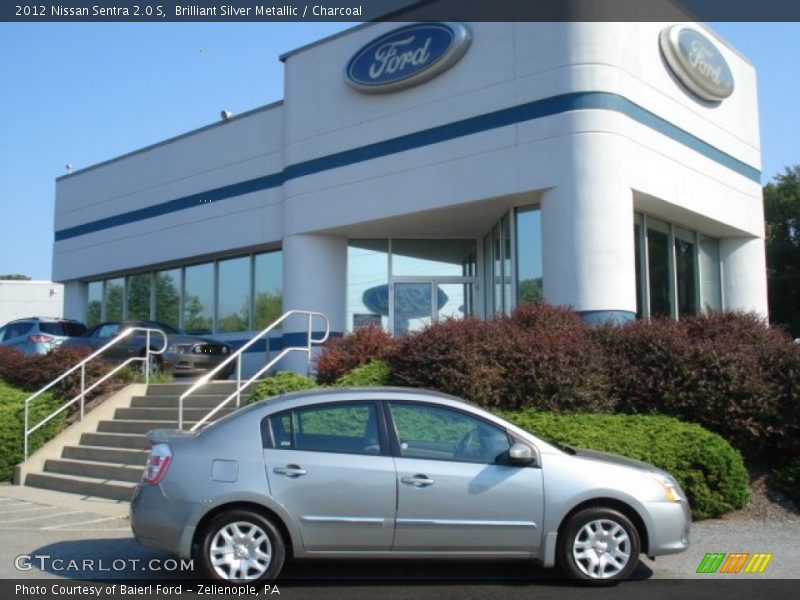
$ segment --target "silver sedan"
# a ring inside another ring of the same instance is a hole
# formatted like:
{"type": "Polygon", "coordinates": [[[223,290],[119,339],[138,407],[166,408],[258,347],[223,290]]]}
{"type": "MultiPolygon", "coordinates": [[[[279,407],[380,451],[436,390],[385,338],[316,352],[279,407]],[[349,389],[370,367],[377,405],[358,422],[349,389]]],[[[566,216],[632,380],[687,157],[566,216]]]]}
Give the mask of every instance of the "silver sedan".
{"type": "Polygon", "coordinates": [[[562,568],[568,576],[594,584],[627,579],[642,553],[653,556],[683,552],[689,545],[690,511],[683,491],[670,475],[645,463],[613,455],[551,445],[495,415],[448,395],[402,388],[341,388],[298,392],[255,403],[224,418],[196,434],[156,429],[147,436],[153,445],[148,465],[131,504],[131,525],[138,543],[194,558],[210,577],[236,583],[277,577],[286,558],[401,558],[525,560],[562,568]]]}

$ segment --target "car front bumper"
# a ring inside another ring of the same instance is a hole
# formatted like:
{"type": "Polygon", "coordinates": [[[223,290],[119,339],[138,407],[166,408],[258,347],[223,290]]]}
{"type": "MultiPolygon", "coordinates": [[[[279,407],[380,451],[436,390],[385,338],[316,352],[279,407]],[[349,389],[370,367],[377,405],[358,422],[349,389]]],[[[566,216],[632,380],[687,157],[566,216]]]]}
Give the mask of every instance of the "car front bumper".
{"type": "Polygon", "coordinates": [[[648,545],[647,554],[651,556],[658,556],[679,553],[685,551],[690,546],[691,513],[689,505],[685,502],[650,502],[645,505],[648,516],[648,545]]]}

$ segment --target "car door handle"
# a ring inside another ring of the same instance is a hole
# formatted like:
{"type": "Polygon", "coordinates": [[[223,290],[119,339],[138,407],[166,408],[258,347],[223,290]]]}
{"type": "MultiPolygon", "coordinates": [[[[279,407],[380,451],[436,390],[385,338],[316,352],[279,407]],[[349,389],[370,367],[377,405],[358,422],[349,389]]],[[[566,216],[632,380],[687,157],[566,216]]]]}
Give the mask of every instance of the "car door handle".
{"type": "Polygon", "coordinates": [[[418,474],[408,477],[402,477],[401,482],[406,484],[413,485],[416,487],[424,487],[429,486],[434,484],[434,480],[429,478],[423,474],[418,474]]]}
{"type": "Polygon", "coordinates": [[[304,475],[306,475],[307,471],[297,465],[293,464],[289,464],[284,467],[277,467],[273,469],[274,473],[289,476],[287,477],[295,478],[304,475]]]}

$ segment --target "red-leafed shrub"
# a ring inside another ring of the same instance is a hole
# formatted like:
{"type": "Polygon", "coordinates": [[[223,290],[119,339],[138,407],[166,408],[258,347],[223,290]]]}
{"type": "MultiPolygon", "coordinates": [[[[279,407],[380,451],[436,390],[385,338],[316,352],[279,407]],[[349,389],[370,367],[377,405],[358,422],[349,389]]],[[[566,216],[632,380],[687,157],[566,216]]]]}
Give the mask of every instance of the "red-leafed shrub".
{"type": "Polygon", "coordinates": [[[543,304],[521,305],[511,316],[482,321],[475,319],[445,321],[428,328],[424,332],[401,339],[399,347],[386,358],[392,369],[392,382],[400,385],[432,388],[456,395],[481,405],[504,408],[568,411],[600,411],[614,408],[607,398],[603,356],[599,346],[591,337],[588,326],[572,311],[543,304]]]}
{"type": "Polygon", "coordinates": [[[664,414],[700,424],[726,438],[746,456],[781,464],[800,451],[800,347],[780,330],[770,328],[757,314],[715,313],[705,317],[630,322],[624,325],[588,326],[570,309],[539,304],[521,306],[508,318],[447,320],[395,341],[378,329],[359,331],[336,342],[319,358],[320,383],[330,383],[357,365],[380,358],[389,364],[392,384],[441,390],[484,406],[515,410],[528,409],[562,412],[614,412],[664,414]]]}
{"type": "Polygon", "coordinates": [[[359,329],[352,333],[331,341],[317,358],[315,365],[317,381],[322,384],[332,384],[353,369],[372,360],[385,358],[397,345],[398,340],[378,327],[370,325],[359,329]]]}
{"type": "MultiPolygon", "coordinates": [[[[91,353],[92,349],[76,347],[57,348],[45,355],[28,355],[12,348],[0,347],[0,379],[22,390],[35,392],[78,363],[91,353]]],[[[78,371],[52,388],[53,395],[63,400],[69,400],[80,394],[80,372],[78,371]]],[[[87,387],[109,372],[114,366],[100,359],[94,359],[86,365],[86,383],[87,387]]],[[[130,382],[132,378],[131,372],[124,369],[93,390],[92,396],[105,392],[113,385],[130,382]]]]}
{"type": "Polygon", "coordinates": [[[619,327],[605,327],[595,330],[594,336],[604,349],[608,363],[609,393],[621,412],[667,414],[698,423],[723,436],[746,455],[768,457],[776,451],[795,451],[800,448],[797,405],[800,389],[797,377],[800,373],[800,348],[781,332],[770,328],[759,317],[750,314],[720,313],[680,321],[656,320],[649,323],[638,321],[619,327]]]}

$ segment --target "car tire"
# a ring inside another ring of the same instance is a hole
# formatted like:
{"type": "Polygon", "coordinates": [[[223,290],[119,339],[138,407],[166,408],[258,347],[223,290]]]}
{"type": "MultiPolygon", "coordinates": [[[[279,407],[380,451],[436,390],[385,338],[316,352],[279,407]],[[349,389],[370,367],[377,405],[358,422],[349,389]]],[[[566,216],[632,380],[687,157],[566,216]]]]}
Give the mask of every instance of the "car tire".
{"type": "Polygon", "coordinates": [[[142,360],[139,364],[143,377],[149,369],[150,377],[163,372],[163,363],[161,357],[151,353],[147,359],[147,353],[143,351],[140,355],[141,358],[147,360],[142,360]]]}
{"type": "Polygon", "coordinates": [[[559,565],[569,577],[591,585],[603,585],[612,584],[628,578],[636,568],[641,548],[639,533],[629,518],[617,510],[603,507],[592,507],[577,512],[565,523],[558,537],[557,558],[559,565]]]}
{"type": "Polygon", "coordinates": [[[281,534],[271,521],[255,511],[243,509],[236,509],[221,513],[212,519],[206,528],[201,546],[200,565],[205,574],[212,579],[234,583],[248,583],[261,580],[272,580],[280,573],[285,557],[285,544],[281,534]]]}

